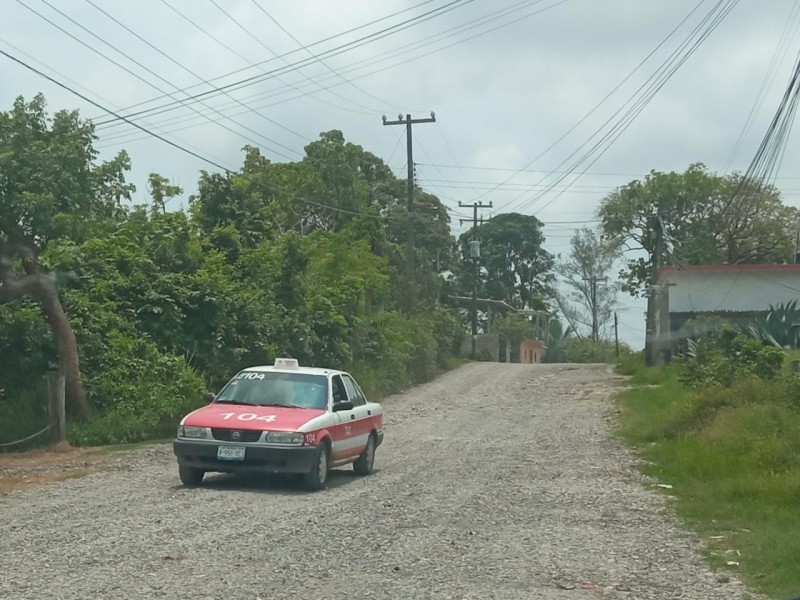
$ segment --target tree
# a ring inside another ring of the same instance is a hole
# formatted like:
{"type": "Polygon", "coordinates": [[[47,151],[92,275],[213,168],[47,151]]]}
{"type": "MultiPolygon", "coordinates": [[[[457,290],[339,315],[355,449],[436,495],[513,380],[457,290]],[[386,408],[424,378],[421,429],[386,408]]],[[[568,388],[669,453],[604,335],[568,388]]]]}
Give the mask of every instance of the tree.
{"type": "Polygon", "coordinates": [[[474,278],[474,270],[469,254],[469,241],[475,237],[481,241],[481,253],[480,264],[485,270],[485,278],[480,283],[481,293],[493,299],[504,300],[516,308],[546,309],[546,301],[552,294],[553,277],[550,272],[554,263],[554,257],[542,247],[544,240],[541,222],[536,217],[514,213],[499,214],[489,221],[477,227],[477,231],[469,230],[458,239],[463,257],[459,269],[459,280],[462,293],[467,294],[471,291],[474,278]]]}
{"type": "Polygon", "coordinates": [[[556,266],[556,270],[569,290],[567,300],[573,302],[573,307],[578,309],[571,312],[570,317],[589,327],[592,341],[598,341],[605,326],[612,318],[620,285],[616,282],[609,282],[609,275],[618,256],[618,250],[614,245],[600,240],[592,229],[584,228],[576,232],[570,243],[571,249],[568,257],[559,261],[556,266]]]}
{"type": "Polygon", "coordinates": [[[152,198],[152,209],[154,213],[158,211],[163,213],[166,212],[166,203],[173,198],[182,194],[183,190],[181,187],[170,184],[168,179],[156,173],[150,173],[148,180],[148,190],[152,198]]]}
{"type": "Polygon", "coordinates": [[[655,249],[653,220],[657,214],[664,226],[665,241],[659,258],[661,264],[677,263],[688,264],[751,263],[782,262],[791,258],[794,238],[798,223],[797,210],[783,205],[778,191],[768,186],[746,186],[747,193],[735,194],[742,179],[737,175],[723,177],[709,172],[699,163],[691,165],[684,173],[651,171],[642,181],[635,180],[613,191],[602,201],[600,212],[603,238],[621,244],[628,251],[644,250],[646,257],[629,260],[621,275],[625,280],[623,288],[635,296],[643,295],[650,278],[655,249]]]}
{"type": "Polygon", "coordinates": [[[7,304],[29,296],[40,304],[56,342],[60,371],[65,375],[67,400],[78,413],[87,416],[92,412],[81,379],[76,338],[60,300],[54,276],[40,272],[39,257],[51,239],[68,237],[79,238],[87,233],[85,222],[118,219],[124,212],[120,200],[129,198],[134,186],[125,183],[124,172],[129,169],[128,157],[124,152],[108,163],[95,164],[97,153],[93,148],[94,130],[92,123],[80,120],[77,112],[60,111],[49,119],[43,97],[39,95],[28,103],[18,97],[9,113],[0,113],[0,304],[7,304]]]}

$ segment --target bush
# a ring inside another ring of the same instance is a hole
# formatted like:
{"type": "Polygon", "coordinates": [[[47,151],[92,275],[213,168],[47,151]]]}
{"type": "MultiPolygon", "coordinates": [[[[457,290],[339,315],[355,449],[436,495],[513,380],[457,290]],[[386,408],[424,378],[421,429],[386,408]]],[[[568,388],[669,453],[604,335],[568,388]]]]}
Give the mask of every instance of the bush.
{"type": "Polygon", "coordinates": [[[108,351],[101,359],[101,368],[94,370],[86,380],[87,392],[96,406],[104,409],[100,417],[86,424],[74,424],[69,428],[68,438],[74,445],[91,445],[135,442],[172,433],[181,418],[188,412],[202,405],[202,396],[206,388],[202,378],[193,371],[182,357],[160,353],[154,343],[141,337],[133,337],[114,331],[108,337],[108,351]]]}
{"type": "Polygon", "coordinates": [[[696,342],[690,340],[687,354],[678,360],[681,370],[681,380],[690,387],[700,387],[716,385],[729,386],[750,376],[755,376],[763,379],[770,380],[778,376],[782,370],[785,356],[782,350],[749,337],[730,328],[725,328],[718,335],[708,336],[696,342]]]}
{"type": "Polygon", "coordinates": [[[396,312],[389,311],[380,313],[364,320],[358,333],[358,353],[354,355],[351,371],[369,397],[378,398],[397,392],[411,385],[428,381],[442,369],[446,369],[454,349],[462,333],[459,321],[449,310],[435,309],[410,319],[396,312]]]}

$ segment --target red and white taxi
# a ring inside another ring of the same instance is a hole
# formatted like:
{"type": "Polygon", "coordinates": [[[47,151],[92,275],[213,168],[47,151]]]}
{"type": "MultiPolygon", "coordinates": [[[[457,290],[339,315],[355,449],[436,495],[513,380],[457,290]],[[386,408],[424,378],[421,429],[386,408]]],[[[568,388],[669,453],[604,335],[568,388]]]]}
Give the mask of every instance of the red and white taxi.
{"type": "Polygon", "coordinates": [[[209,404],[185,416],[180,424],[173,448],[178,462],[180,479],[186,485],[198,485],[206,472],[302,473],[307,489],[318,490],[325,486],[329,469],[352,463],[357,474],[366,476],[372,472],[376,448],[383,442],[383,413],[380,404],[369,402],[352,376],[345,372],[336,370],[300,367],[297,360],[278,358],[273,366],[256,366],[240,371],[217,395],[207,394],[209,404]]]}

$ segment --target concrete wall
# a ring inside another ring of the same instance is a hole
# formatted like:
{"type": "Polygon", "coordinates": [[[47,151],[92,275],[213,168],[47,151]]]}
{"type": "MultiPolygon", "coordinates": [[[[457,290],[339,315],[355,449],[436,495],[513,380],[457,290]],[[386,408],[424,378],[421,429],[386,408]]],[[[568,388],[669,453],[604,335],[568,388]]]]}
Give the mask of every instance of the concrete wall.
{"type": "MultiPolygon", "coordinates": [[[[492,361],[499,362],[500,350],[500,338],[499,334],[478,334],[476,341],[476,356],[480,358],[484,351],[490,355],[492,361]]],[[[471,334],[465,334],[462,340],[461,354],[468,357],[471,356],[471,343],[472,338],[471,334]]]]}
{"type": "Polygon", "coordinates": [[[783,303],[800,298],[800,269],[800,265],[748,265],[746,269],[727,266],[727,270],[699,269],[680,270],[663,273],[659,283],[661,290],[668,287],[668,312],[673,313],[742,312],[765,311],[772,305],[783,303]]]}

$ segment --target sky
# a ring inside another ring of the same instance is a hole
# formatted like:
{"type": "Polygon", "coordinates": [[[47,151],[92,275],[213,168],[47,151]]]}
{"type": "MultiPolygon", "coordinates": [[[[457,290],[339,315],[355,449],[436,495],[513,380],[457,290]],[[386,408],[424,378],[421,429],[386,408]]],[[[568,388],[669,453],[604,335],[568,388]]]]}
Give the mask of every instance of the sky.
{"type": "MultiPolygon", "coordinates": [[[[569,240],[577,227],[597,227],[597,209],[607,193],[652,171],[681,171],[699,161],[718,174],[746,170],[788,84],[799,47],[800,0],[503,0],[307,0],[290,2],[269,0],[1,0],[0,48],[100,105],[102,109],[0,54],[0,110],[8,110],[16,97],[44,93],[50,110],[75,109],[96,122],[100,159],[108,159],[124,148],[130,155],[136,202],[147,202],[146,178],[155,171],[185,189],[169,208],[185,208],[202,170],[239,169],[245,145],[256,145],[274,162],[301,160],[304,146],[326,131],[339,128],[349,140],[382,158],[401,179],[407,175],[404,128],[382,125],[382,116],[424,118],[435,110],[436,122],[412,127],[417,183],[438,196],[450,210],[455,236],[469,228],[458,221],[472,214],[458,203],[492,202],[484,217],[511,211],[535,215],[545,223],[546,249],[556,255],[569,253],[569,240]],[[109,110],[126,115],[152,109],[130,120],[183,148],[173,146],[118,119],[106,124],[109,110]]],[[[644,301],[621,296],[619,339],[641,349],[644,339],[644,301]]],[[[797,136],[791,133],[777,182],[787,204],[800,207],[797,136]]]]}

